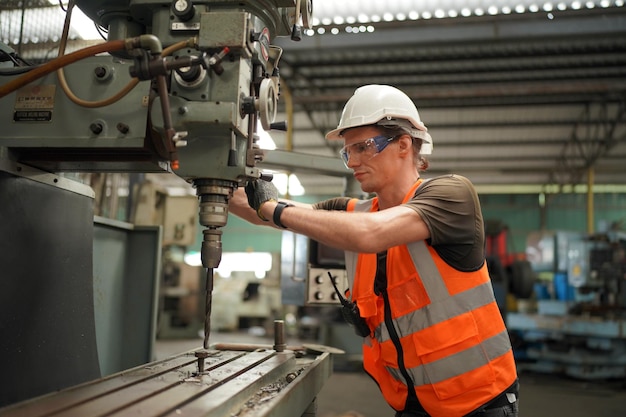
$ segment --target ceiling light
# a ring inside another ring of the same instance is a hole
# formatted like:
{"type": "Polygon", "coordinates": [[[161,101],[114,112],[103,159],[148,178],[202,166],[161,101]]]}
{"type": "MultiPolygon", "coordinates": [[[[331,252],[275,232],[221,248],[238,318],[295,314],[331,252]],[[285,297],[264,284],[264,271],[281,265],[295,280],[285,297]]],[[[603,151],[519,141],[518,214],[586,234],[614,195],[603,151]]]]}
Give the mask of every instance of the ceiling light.
{"type": "Polygon", "coordinates": [[[450,9],[439,7],[441,3],[431,0],[410,1],[408,0],[385,2],[377,0],[316,0],[315,15],[321,18],[322,22],[326,22],[325,18],[331,16],[343,16],[347,24],[352,24],[346,16],[353,14],[358,15],[357,21],[361,23],[385,21],[386,22],[410,20],[416,20],[420,18],[429,19],[433,17],[439,18],[463,16],[468,17],[473,15],[477,16],[505,14],[510,14],[513,10],[517,13],[535,13],[541,10],[550,12],[556,9],[561,10],[602,7],[605,8],[613,6],[620,7],[624,6],[624,0],[566,0],[558,2],[551,0],[541,0],[541,4],[533,0],[478,0],[471,0],[472,8],[463,5],[468,3],[464,0],[457,1],[450,0],[446,3],[450,9]],[[416,11],[416,3],[420,5],[416,11]]]}

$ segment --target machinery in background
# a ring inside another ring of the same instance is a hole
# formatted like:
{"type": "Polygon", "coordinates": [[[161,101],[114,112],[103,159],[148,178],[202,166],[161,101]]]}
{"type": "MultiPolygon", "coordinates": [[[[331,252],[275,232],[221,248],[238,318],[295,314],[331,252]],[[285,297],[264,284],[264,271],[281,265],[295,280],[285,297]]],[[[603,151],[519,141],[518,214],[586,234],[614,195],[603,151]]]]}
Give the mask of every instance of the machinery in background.
{"type": "Polygon", "coordinates": [[[545,232],[532,233],[528,238],[527,254],[540,278],[534,289],[536,308],[528,308],[509,314],[509,329],[517,333],[517,355],[520,367],[544,372],[559,373],[583,379],[626,378],[626,234],[619,231],[610,231],[593,235],[564,231],[545,232]]]}
{"type": "Polygon", "coordinates": [[[499,220],[491,220],[485,219],[485,256],[497,303],[505,322],[512,303],[511,298],[524,300],[530,298],[533,293],[533,287],[536,280],[536,275],[524,253],[510,252],[508,247],[509,233],[508,226],[499,220]]]}
{"type": "Polygon", "coordinates": [[[229,277],[225,278],[217,274],[214,289],[214,299],[212,319],[214,328],[225,331],[233,331],[239,329],[247,329],[260,335],[269,335],[272,331],[271,327],[274,320],[282,317],[281,291],[278,277],[270,274],[260,280],[252,271],[233,271],[229,277]]]}
{"type": "Polygon", "coordinates": [[[282,231],[281,287],[283,304],[298,306],[299,338],[315,339],[318,343],[335,347],[346,353],[334,359],[335,367],[342,369],[361,368],[362,359],[362,338],[356,335],[352,327],[346,323],[341,313],[341,304],[331,281],[331,277],[341,294],[350,287],[345,266],[345,260],[343,251],[322,244],[307,237],[288,231],[282,231]]]}
{"type": "Polygon", "coordinates": [[[174,195],[170,194],[167,188],[150,179],[146,179],[135,186],[133,191],[135,203],[131,223],[139,225],[160,225],[163,229],[162,254],[161,259],[162,263],[159,296],[159,308],[157,322],[157,338],[197,337],[204,325],[204,307],[202,301],[204,290],[202,279],[202,267],[188,265],[184,260],[185,251],[194,244],[197,237],[197,225],[198,199],[190,194],[174,195]]]}

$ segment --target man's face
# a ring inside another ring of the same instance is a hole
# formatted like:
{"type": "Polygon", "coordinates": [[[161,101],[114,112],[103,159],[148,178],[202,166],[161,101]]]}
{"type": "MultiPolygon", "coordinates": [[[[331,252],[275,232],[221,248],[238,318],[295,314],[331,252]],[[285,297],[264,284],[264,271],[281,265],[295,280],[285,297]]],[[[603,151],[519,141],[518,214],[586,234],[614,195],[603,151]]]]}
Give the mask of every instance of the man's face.
{"type": "Polygon", "coordinates": [[[356,180],[361,184],[361,188],[366,192],[376,192],[387,183],[392,178],[394,153],[391,149],[395,148],[393,141],[394,137],[387,137],[381,134],[380,130],[371,126],[367,126],[347,130],[344,135],[344,147],[341,152],[343,160],[347,167],[353,170],[353,174],[356,180]]]}

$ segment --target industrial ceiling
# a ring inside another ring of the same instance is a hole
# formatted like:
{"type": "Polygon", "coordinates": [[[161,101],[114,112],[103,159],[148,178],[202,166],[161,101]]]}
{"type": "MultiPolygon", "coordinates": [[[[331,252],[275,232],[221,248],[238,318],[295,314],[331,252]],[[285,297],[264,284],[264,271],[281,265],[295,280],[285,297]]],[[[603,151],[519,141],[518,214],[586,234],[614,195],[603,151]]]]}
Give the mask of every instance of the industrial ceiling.
{"type": "MultiPolygon", "coordinates": [[[[626,187],[626,10],[622,0],[601,0],[538,6],[524,1],[523,13],[504,1],[493,1],[496,12],[476,12],[477,1],[438,2],[418,1],[376,2],[392,9],[407,8],[403,18],[375,19],[362,16],[334,19],[332,14],[340,10],[350,16],[349,6],[360,2],[313,0],[314,26],[298,42],[286,37],[273,41],[284,49],[280,60],[281,90],[277,119],[290,121],[289,132],[270,132],[278,148],[267,153],[264,166],[296,173],[308,194],[336,194],[344,192],[349,174],[336,155],[340,144],[326,141],[323,134],[337,125],[342,107],[357,87],[372,83],[394,85],[405,91],[416,103],[434,141],[427,177],[453,172],[467,176],[484,192],[517,192],[591,183],[598,187],[609,185],[626,187]],[[472,12],[440,12],[439,5],[465,7],[472,12]],[[409,9],[417,11],[410,19],[409,9]]],[[[50,2],[31,2],[34,8],[50,2]]]]}
{"type": "MultiPolygon", "coordinates": [[[[558,185],[587,183],[590,174],[594,184],[626,184],[626,11],[624,7],[612,7],[489,16],[477,16],[379,23],[373,32],[346,33],[345,26],[327,25],[326,34],[303,38],[299,43],[282,38],[281,77],[294,108],[292,141],[276,145],[283,149],[289,142],[294,152],[335,157],[339,144],[325,141],[322,133],[336,127],[343,105],[358,86],[371,83],[390,84],[403,89],[416,103],[434,141],[427,177],[453,172],[465,175],[484,190],[512,191],[558,185]],[[329,34],[331,26],[342,29],[335,35],[329,34]]],[[[302,178],[306,191],[325,188],[326,179],[302,178]]],[[[296,158],[299,167],[307,161],[296,158]]]]}

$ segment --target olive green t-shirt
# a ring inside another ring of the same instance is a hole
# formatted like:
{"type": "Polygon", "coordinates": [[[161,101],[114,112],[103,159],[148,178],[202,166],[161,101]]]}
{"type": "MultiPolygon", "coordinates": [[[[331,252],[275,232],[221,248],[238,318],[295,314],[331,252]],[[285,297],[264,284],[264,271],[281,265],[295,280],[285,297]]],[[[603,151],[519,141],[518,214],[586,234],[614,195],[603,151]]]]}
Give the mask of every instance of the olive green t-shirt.
{"type": "Polygon", "coordinates": [[[446,263],[461,271],[473,271],[479,269],[484,264],[484,227],[482,213],[478,196],[471,182],[465,177],[453,174],[433,178],[423,182],[416,192],[414,197],[404,205],[416,211],[426,224],[430,232],[430,238],[427,242],[433,247],[446,263]]]}
{"type": "MultiPolygon", "coordinates": [[[[483,266],[484,258],[484,230],[483,219],[478,196],[471,182],[465,177],[453,174],[441,176],[426,180],[418,188],[413,198],[404,205],[416,211],[421,217],[429,229],[430,237],[427,241],[449,265],[461,271],[467,272],[476,270],[483,266]]],[[[329,210],[346,210],[350,198],[344,197],[337,197],[315,204],[313,208],[329,210]]]]}

